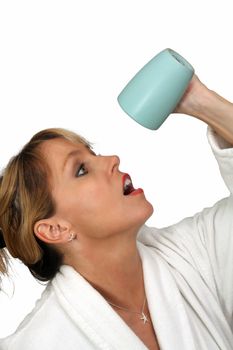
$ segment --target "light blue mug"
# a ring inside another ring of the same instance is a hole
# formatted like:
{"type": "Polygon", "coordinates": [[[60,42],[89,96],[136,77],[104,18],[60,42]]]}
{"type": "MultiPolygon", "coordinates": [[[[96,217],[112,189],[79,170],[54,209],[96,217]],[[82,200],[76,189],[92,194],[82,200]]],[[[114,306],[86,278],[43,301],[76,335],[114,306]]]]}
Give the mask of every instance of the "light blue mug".
{"type": "Polygon", "coordinates": [[[166,119],[175,109],[182,97],[194,73],[194,69],[188,61],[183,58],[180,54],[169,48],[167,48],[159,53],[153,58],[132,78],[119,95],[117,99],[121,107],[130,117],[143,126],[149,129],[155,130],[159,128],[166,119]]]}

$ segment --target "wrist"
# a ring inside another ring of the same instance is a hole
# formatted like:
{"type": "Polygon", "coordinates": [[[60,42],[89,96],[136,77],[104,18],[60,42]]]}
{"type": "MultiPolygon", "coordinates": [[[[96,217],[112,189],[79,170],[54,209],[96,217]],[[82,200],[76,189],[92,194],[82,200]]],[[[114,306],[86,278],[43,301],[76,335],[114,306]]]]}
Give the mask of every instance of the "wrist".
{"type": "Polygon", "coordinates": [[[202,103],[199,107],[199,113],[194,116],[203,121],[213,128],[214,130],[226,140],[232,144],[233,144],[233,104],[219,95],[215,92],[211,90],[208,90],[203,97],[202,103]]]}
{"type": "Polygon", "coordinates": [[[232,120],[233,116],[233,104],[219,95],[214,91],[212,90],[206,89],[202,95],[201,101],[200,101],[197,112],[195,116],[200,119],[208,123],[208,124],[215,123],[215,122],[219,123],[221,119],[223,120],[227,119],[232,120]]]}

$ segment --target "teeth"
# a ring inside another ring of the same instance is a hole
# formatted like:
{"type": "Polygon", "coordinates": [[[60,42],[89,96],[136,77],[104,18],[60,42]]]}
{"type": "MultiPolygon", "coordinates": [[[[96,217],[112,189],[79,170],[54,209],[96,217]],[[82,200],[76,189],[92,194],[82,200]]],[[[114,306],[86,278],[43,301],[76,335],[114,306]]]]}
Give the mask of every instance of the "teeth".
{"type": "Polygon", "coordinates": [[[129,194],[134,190],[132,182],[130,177],[126,177],[124,181],[123,191],[124,195],[128,195],[129,194]]]}
{"type": "Polygon", "coordinates": [[[132,185],[132,181],[128,178],[127,177],[124,183],[124,188],[125,190],[127,186],[132,185]]]}

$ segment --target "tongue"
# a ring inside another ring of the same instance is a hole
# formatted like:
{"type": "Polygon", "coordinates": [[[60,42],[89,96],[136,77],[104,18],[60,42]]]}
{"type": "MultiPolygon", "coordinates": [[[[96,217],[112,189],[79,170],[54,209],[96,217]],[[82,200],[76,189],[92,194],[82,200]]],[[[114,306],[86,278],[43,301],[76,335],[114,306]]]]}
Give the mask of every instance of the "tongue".
{"type": "Polygon", "coordinates": [[[125,191],[124,194],[124,195],[128,195],[135,190],[133,186],[128,186],[125,191]]]}

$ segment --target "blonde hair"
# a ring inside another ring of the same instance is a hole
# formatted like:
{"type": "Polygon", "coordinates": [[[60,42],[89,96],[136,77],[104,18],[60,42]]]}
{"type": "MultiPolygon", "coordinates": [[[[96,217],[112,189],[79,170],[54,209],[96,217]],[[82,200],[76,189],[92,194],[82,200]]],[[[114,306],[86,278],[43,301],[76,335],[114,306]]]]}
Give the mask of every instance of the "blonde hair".
{"type": "Polygon", "coordinates": [[[52,128],[43,130],[34,135],[31,139],[22,149],[17,155],[10,159],[9,163],[3,171],[0,180],[0,226],[6,246],[4,249],[0,249],[0,273],[8,275],[8,267],[10,256],[7,254],[6,248],[11,256],[19,259],[27,266],[35,278],[42,281],[47,281],[53,278],[62,263],[62,255],[50,245],[46,244],[36,237],[33,231],[35,223],[39,220],[51,217],[55,212],[55,205],[50,192],[48,177],[49,173],[48,166],[40,151],[39,146],[45,141],[57,138],[62,138],[70,141],[75,144],[80,143],[84,144],[87,148],[92,149],[92,144],[84,138],[77,134],[68,130],[59,128],[52,128]]]}

